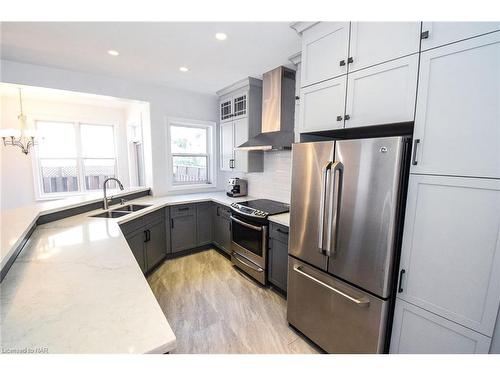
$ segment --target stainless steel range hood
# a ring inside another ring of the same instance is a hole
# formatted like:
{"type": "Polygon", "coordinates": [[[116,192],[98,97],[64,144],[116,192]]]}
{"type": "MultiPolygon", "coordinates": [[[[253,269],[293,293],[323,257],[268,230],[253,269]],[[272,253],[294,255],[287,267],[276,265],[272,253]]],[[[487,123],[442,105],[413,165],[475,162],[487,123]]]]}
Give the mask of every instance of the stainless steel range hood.
{"type": "Polygon", "coordinates": [[[294,120],[295,98],[295,71],[282,66],[263,74],[263,95],[262,110],[261,133],[239,146],[238,149],[249,150],[277,150],[290,149],[294,139],[294,120]]]}

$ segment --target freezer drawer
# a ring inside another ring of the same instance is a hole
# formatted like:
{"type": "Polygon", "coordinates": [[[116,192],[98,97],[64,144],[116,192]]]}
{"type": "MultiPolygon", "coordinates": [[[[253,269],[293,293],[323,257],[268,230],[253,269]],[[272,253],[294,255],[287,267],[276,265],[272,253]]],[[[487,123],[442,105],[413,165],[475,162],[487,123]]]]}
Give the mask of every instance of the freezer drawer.
{"type": "Polygon", "coordinates": [[[381,353],[384,349],[386,324],[389,302],[375,297],[349,285],[292,257],[289,256],[287,317],[288,322],[329,353],[381,353]]]}

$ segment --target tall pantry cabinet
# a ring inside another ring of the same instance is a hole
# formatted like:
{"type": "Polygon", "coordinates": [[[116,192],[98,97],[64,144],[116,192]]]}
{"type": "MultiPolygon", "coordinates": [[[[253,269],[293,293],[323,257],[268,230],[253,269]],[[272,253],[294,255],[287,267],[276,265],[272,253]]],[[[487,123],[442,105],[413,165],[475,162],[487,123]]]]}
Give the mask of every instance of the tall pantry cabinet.
{"type": "Polygon", "coordinates": [[[408,122],[414,122],[413,145],[401,256],[390,347],[390,353],[484,353],[500,351],[500,320],[498,316],[500,301],[500,22],[405,22],[395,23],[373,22],[319,22],[292,25],[302,37],[302,53],[299,132],[304,133],[408,122]]]}
{"type": "Polygon", "coordinates": [[[499,24],[451,23],[438,23],[423,26],[413,146],[396,303],[390,351],[394,353],[489,353],[493,335],[500,335],[500,327],[495,327],[500,302],[500,37],[499,24]]]}

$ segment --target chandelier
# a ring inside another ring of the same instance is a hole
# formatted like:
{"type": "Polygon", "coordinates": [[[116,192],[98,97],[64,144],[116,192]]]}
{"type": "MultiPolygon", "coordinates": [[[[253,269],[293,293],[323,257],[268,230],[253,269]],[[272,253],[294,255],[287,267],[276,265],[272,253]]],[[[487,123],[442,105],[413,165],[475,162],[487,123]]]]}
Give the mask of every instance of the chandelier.
{"type": "Polygon", "coordinates": [[[3,144],[6,146],[16,146],[20,147],[22,152],[26,155],[29,153],[30,148],[35,145],[35,132],[33,129],[29,129],[26,124],[27,120],[26,116],[23,112],[22,99],[22,95],[20,87],[19,92],[20,114],[18,115],[19,129],[1,129],[1,136],[3,140],[3,144]]]}

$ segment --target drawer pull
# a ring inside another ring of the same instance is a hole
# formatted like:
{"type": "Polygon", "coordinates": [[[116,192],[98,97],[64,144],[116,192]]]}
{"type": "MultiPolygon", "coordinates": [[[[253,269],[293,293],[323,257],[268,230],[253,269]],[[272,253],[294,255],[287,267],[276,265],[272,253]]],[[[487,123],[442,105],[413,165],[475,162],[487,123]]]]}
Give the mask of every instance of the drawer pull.
{"type": "Polygon", "coordinates": [[[298,273],[316,283],[343,297],[361,307],[368,306],[371,302],[366,298],[364,297],[360,299],[355,298],[319,280],[303,271],[301,266],[294,265],[293,270],[298,273]]]}
{"type": "Polygon", "coordinates": [[[276,228],[276,231],[283,234],[287,235],[290,233],[287,231],[283,230],[280,228],[276,228]]]}
{"type": "Polygon", "coordinates": [[[264,271],[261,267],[259,267],[248,260],[246,258],[235,252],[232,253],[234,259],[238,261],[240,263],[252,269],[253,270],[258,272],[261,273],[264,271]]]}

